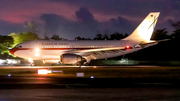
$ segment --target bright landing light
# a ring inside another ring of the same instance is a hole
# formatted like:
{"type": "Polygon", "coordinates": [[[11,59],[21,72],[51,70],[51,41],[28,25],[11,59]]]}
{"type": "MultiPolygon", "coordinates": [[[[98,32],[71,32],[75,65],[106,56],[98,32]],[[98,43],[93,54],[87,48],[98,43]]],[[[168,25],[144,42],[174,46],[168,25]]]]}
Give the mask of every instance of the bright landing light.
{"type": "Polygon", "coordinates": [[[33,60],[32,59],[28,59],[29,62],[32,63],[33,63],[33,60]]]}
{"type": "Polygon", "coordinates": [[[39,48],[36,48],[35,51],[38,52],[39,52],[39,48]]]}
{"type": "Polygon", "coordinates": [[[39,53],[35,53],[35,56],[39,56],[40,54],[39,53]]]}

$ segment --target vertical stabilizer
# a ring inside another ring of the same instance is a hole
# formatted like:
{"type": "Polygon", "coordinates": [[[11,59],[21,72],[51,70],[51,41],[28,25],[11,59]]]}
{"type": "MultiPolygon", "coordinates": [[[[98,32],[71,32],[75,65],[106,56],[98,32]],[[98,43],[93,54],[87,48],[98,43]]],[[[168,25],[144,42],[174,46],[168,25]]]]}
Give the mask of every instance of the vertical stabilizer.
{"type": "Polygon", "coordinates": [[[150,39],[154,30],[155,26],[159,16],[160,12],[151,12],[141,23],[134,31],[132,34],[124,39],[122,40],[130,40],[140,42],[150,42],[150,39]]]}

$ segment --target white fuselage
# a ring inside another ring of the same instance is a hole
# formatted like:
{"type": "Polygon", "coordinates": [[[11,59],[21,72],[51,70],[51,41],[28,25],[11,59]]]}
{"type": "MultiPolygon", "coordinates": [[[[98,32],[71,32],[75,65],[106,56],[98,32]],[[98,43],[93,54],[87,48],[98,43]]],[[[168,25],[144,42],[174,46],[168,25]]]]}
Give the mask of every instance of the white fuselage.
{"type": "MultiPolygon", "coordinates": [[[[53,59],[56,60],[60,59],[60,55],[64,54],[66,52],[75,50],[79,50],[98,49],[103,49],[99,52],[95,54],[100,56],[97,57],[93,59],[101,59],[115,57],[130,53],[143,49],[140,47],[135,47],[140,43],[135,43],[130,41],[122,40],[114,40],[110,41],[106,40],[98,41],[99,40],[87,41],[55,41],[43,40],[39,40],[37,41],[31,41],[19,44],[21,47],[16,50],[15,50],[13,54],[16,56],[26,58],[30,58],[36,60],[49,60],[53,59]],[[105,48],[124,47],[128,46],[127,45],[133,48],[129,49],[119,50],[113,51],[109,51],[107,52],[102,50],[105,48]]],[[[85,53],[76,53],[77,55],[81,55],[85,53]]]]}

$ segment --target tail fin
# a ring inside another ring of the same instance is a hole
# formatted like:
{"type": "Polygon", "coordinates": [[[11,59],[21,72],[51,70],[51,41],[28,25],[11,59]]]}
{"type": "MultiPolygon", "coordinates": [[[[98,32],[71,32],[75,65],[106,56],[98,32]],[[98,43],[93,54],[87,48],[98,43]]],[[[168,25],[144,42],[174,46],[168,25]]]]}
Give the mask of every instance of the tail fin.
{"type": "Polygon", "coordinates": [[[154,30],[157,20],[158,20],[158,15],[159,17],[160,12],[151,12],[141,23],[134,31],[132,34],[124,39],[122,40],[129,40],[141,42],[150,42],[150,39],[154,30]]]}

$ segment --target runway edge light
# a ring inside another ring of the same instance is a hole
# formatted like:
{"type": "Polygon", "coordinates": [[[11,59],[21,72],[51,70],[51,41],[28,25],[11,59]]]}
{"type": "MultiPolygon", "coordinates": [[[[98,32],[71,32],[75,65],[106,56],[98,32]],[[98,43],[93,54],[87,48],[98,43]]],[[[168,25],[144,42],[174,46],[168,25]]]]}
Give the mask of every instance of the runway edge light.
{"type": "Polygon", "coordinates": [[[38,72],[38,74],[45,74],[52,73],[52,71],[51,70],[43,69],[39,69],[38,72]]]}

